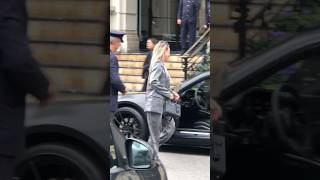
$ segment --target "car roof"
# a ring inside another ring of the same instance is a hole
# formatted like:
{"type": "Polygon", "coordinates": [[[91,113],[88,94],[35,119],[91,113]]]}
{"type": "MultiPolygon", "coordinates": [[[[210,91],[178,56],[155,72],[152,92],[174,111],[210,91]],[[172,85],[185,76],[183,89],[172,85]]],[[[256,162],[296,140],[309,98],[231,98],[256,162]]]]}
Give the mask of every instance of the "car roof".
{"type": "Polygon", "coordinates": [[[182,82],[181,86],[179,87],[179,91],[184,90],[184,89],[192,84],[197,81],[204,78],[210,77],[210,71],[204,71],[206,72],[202,72],[182,82]]]}

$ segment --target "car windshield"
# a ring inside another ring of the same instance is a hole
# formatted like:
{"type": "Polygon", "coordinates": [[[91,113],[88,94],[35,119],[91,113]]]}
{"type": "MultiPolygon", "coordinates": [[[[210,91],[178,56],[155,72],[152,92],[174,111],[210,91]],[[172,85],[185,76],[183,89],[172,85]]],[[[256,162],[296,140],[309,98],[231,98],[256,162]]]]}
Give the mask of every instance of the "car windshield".
{"type": "Polygon", "coordinates": [[[188,78],[184,80],[176,86],[174,87],[174,91],[178,92],[181,88],[183,84],[189,84],[189,82],[194,81],[192,80],[204,72],[196,72],[194,73],[189,76],[188,77],[188,78]]]}

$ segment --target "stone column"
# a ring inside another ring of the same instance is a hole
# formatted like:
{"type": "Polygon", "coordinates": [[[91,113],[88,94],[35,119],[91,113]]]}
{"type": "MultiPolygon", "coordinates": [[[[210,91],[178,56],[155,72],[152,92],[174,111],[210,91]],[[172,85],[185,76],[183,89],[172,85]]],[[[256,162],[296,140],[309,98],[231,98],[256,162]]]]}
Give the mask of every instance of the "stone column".
{"type": "Polygon", "coordinates": [[[117,30],[122,31],[126,33],[126,36],[124,36],[124,42],[121,49],[122,52],[133,51],[139,51],[139,41],[137,29],[138,27],[138,0],[111,0],[110,13],[110,30],[117,30]]]}

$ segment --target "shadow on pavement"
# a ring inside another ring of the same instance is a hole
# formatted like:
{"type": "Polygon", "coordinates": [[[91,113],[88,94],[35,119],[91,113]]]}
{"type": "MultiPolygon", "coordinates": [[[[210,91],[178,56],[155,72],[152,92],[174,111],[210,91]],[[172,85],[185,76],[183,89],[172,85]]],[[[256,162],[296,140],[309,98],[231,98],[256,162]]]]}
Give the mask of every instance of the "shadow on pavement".
{"type": "Polygon", "coordinates": [[[210,149],[198,148],[194,147],[190,147],[174,146],[163,146],[160,148],[160,152],[168,152],[172,153],[187,154],[204,155],[210,155],[210,149]]]}

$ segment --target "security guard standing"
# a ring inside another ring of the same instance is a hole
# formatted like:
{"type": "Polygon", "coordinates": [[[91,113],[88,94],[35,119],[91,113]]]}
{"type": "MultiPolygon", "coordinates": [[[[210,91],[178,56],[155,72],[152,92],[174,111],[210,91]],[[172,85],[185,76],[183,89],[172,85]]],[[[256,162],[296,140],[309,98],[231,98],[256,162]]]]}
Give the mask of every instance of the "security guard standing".
{"type": "Polygon", "coordinates": [[[193,45],[196,39],[196,33],[197,17],[200,7],[200,0],[180,0],[178,8],[177,20],[177,24],[182,26],[181,27],[180,36],[182,53],[183,52],[185,52],[189,47],[193,45]]]}
{"type": "Polygon", "coordinates": [[[127,91],[125,86],[121,80],[119,74],[119,67],[118,60],[115,54],[114,54],[121,46],[122,41],[123,43],[123,39],[124,33],[115,31],[111,31],[110,34],[110,85],[111,83],[110,92],[110,105],[111,117],[113,117],[113,114],[117,111],[118,107],[118,92],[120,92],[124,95],[125,95],[127,91]]]}
{"type": "Polygon", "coordinates": [[[210,19],[211,17],[211,13],[210,0],[206,0],[205,9],[205,23],[204,28],[209,28],[211,23],[211,19],[210,19]]]}

